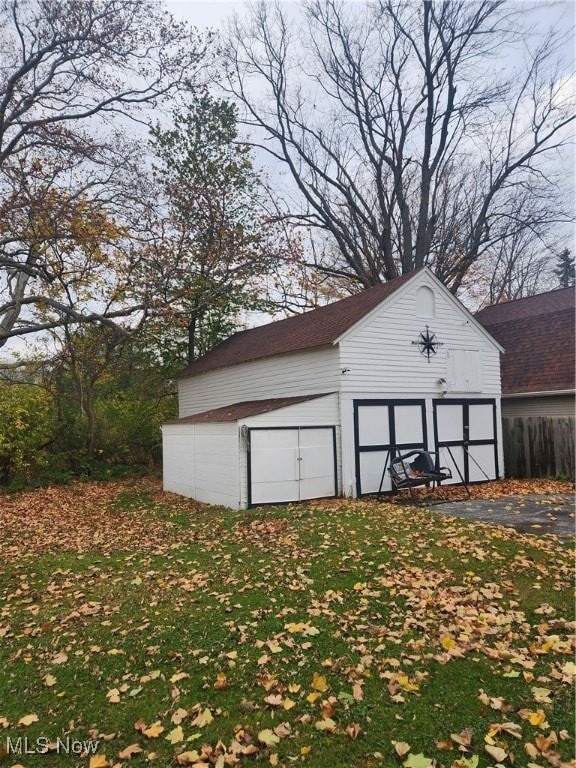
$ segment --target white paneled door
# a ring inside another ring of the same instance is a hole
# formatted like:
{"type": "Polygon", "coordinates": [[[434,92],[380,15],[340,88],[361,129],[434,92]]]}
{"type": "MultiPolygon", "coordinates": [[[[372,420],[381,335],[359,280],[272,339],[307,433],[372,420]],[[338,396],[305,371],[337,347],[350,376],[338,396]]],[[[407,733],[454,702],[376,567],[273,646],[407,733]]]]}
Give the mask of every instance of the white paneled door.
{"type": "Polygon", "coordinates": [[[451,468],[453,479],[445,483],[477,482],[497,478],[497,449],[496,406],[494,400],[438,400],[434,401],[434,432],[436,449],[439,453],[440,465],[451,468]]]}
{"type": "Polygon", "coordinates": [[[251,506],[259,504],[293,502],[336,495],[337,484],[336,477],[335,434],[333,427],[296,427],[292,428],[254,428],[249,431],[250,438],[249,461],[249,502],[251,506]]]}
{"type": "Polygon", "coordinates": [[[426,433],[425,400],[354,400],[356,475],[357,496],[378,492],[382,483],[381,491],[390,491],[392,487],[389,475],[384,469],[390,466],[392,456],[417,448],[425,448],[427,443],[426,433]]]}

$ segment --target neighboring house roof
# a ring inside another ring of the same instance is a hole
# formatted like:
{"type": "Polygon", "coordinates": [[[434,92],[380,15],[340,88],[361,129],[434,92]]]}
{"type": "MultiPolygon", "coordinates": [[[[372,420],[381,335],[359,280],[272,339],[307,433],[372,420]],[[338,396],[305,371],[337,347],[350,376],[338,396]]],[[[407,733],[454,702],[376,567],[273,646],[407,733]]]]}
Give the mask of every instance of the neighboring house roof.
{"type": "Polygon", "coordinates": [[[309,349],[331,344],[403,285],[413,278],[416,272],[411,272],[388,282],[360,292],[333,303],[308,312],[234,334],[202,357],[192,362],[180,374],[180,378],[212,370],[276,355],[309,349]]]}
{"type": "Polygon", "coordinates": [[[501,362],[502,390],[504,395],[575,390],[575,291],[571,287],[490,306],[478,312],[475,317],[505,349],[501,362]]]}
{"type": "Polygon", "coordinates": [[[320,394],[269,399],[253,401],[245,401],[180,418],[166,423],[170,425],[211,423],[218,422],[230,422],[256,415],[273,411],[289,406],[329,395],[334,393],[320,394]]]}

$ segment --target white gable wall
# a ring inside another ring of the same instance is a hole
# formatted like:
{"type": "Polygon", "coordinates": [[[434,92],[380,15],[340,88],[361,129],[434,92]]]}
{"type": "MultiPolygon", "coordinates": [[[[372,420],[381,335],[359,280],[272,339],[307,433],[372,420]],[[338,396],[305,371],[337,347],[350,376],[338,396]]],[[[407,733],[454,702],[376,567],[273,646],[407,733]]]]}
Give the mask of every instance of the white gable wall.
{"type": "Polygon", "coordinates": [[[312,394],[320,394],[337,390],[339,381],[339,359],[337,347],[323,347],[317,349],[253,361],[185,378],[179,381],[179,415],[182,417],[244,401],[312,394]]]}
{"type": "Polygon", "coordinates": [[[467,312],[445,292],[429,274],[423,272],[345,335],[339,341],[340,362],[339,369],[347,372],[340,374],[343,479],[343,490],[346,495],[355,495],[356,485],[353,404],[354,399],[421,399],[426,401],[426,412],[428,448],[434,451],[433,416],[433,398],[496,398],[500,477],[504,473],[501,446],[500,389],[500,367],[499,350],[467,312]],[[429,360],[414,343],[427,326],[442,344],[429,360]]]}
{"type": "MultiPolygon", "coordinates": [[[[342,394],[353,393],[368,397],[375,393],[405,396],[431,395],[440,396],[443,388],[439,379],[449,380],[448,359],[450,350],[476,351],[480,353],[481,381],[476,391],[487,396],[500,395],[499,351],[481,330],[467,312],[447,297],[436,281],[425,272],[420,274],[406,288],[401,289],[356,328],[344,335],[339,344],[340,354],[340,369],[351,369],[340,378],[342,394]],[[412,344],[427,325],[442,344],[428,362],[426,356],[421,354],[417,345],[412,344]],[[418,301],[418,289],[423,286],[430,288],[434,295],[434,313],[422,311],[418,301]]],[[[459,394],[475,390],[457,389],[453,384],[448,393],[459,394]]]]}

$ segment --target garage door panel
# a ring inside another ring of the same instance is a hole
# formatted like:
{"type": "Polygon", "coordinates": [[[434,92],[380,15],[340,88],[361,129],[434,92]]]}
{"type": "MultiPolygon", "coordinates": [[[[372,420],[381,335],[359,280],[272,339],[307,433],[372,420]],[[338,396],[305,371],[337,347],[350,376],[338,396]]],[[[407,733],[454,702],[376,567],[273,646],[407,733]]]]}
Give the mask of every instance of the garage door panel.
{"type": "Polygon", "coordinates": [[[495,438],[494,429],[493,405],[489,404],[484,404],[476,405],[469,405],[469,440],[492,440],[495,438]]]}
{"type": "Polygon", "coordinates": [[[265,451],[270,450],[274,451],[279,448],[285,448],[287,447],[298,448],[298,437],[297,430],[293,429],[259,429],[257,430],[251,430],[250,444],[252,450],[260,450],[265,451]]]}
{"type": "Polygon", "coordinates": [[[449,450],[447,447],[440,447],[439,452],[439,466],[446,467],[452,472],[452,478],[442,481],[442,485],[463,483],[461,477],[465,477],[465,459],[464,448],[461,446],[451,446],[449,450]]]}
{"type": "Polygon", "coordinates": [[[300,480],[324,477],[333,477],[334,473],[334,459],[331,445],[300,448],[300,480]]]}
{"type": "Polygon", "coordinates": [[[251,504],[257,504],[282,503],[299,501],[299,490],[297,482],[283,482],[275,480],[271,482],[252,482],[251,504]]]}
{"type": "Polygon", "coordinates": [[[251,475],[253,483],[267,483],[273,479],[278,482],[298,482],[298,435],[297,430],[258,430],[251,433],[251,475]]]}
{"type": "Polygon", "coordinates": [[[332,473],[332,477],[327,476],[321,477],[316,477],[308,479],[302,479],[300,482],[300,500],[305,500],[324,497],[336,496],[335,479],[332,473]]]}
{"type": "MultiPolygon", "coordinates": [[[[361,489],[362,494],[376,493],[378,492],[383,472],[389,452],[386,451],[361,452],[359,461],[360,465],[361,489]]],[[[391,480],[387,471],[386,473],[382,489],[382,491],[388,491],[392,489],[391,480]]],[[[387,466],[390,466],[390,461],[388,460],[387,466]]]]}
{"type": "Polygon", "coordinates": [[[466,482],[477,482],[498,477],[498,470],[496,457],[497,439],[495,428],[496,404],[494,400],[475,401],[471,399],[454,402],[444,401],[435,401],[434,406],[436,438],[436,443],[442,459],[441,463],[451,468],[454,476],[451,483],[461,482],[460,477],[456,477],[455,468],[448,455],[448,448],[442,444],[449,443],[451,451],[466,482]]]}
{"type": "Polygon", "coordinates": [[[385,445],[390,443],[390,430],[388,410],[387,406],[374,406],[364,405],[358,408],[358,444],[361,446],[385,445]]]}
{"type": "MultiPolygon", "coordinates": [[[[389,468],[390,460],[386,464],[389,453],[396,445],[399,451],[404,453],[411,449],[425,448],[427,440],[425,417],[425,400],[358,400],[354,401],[356,431],[355,436],[355,448],[357,453],[356,478],[357,491],[359,495],[375,493],[379,490],[385,465],[389,468]]],[[[382,486],[382,491],[392,491],[392,483],[387,471],[382,486]]]]}
{"type": "Polygon", "coordinates": [[[459,404],[451,405],[445,405],[443,404],[438,406],[436,411],[437,419],[437,434],[439,443],[448,442],[455,442],[463,440],[463,406],[459,404]]]}
{"type": "Polygon", "coordinates": [[[250,450],[251,504],[288,502],[336,495],[337,490],[335,460],[334,432],[332,427],[314,428],[294,428],[284,429],[254,429],[250,431],[250,450]]]}
{"type": "Polygon", "coordinates": [[[482,481],[487,479],[487,477],[492,479],[496,477],[496,466],[494,445],[471,445],[469,448],[469,478],[471,482],[482,481]]]}
{"type": "Polygon", "coordinates": [[[257,451],[252,453],[252,481],[257,483],[269,481],[272,477],[279,482],[284,482],[288,481],[297,482],[298,478],[297,449],[279,449],[276,451],[257,451]]]}
{"type": "Polygon", "coordinates": [[[404,405],[395,405],[394,410],[395,432],[397,445],[410,444],[424,444],[423,419],[422,408],[418,405],[402,406],[404,405]]]}
{"type": "Polygon", "coordinates": [[[328,449],[332,450],[333,444],[333,433],[331,428],[301,428],[299,432],[299,445],[301,450],[305,449],[314,448],[328,449]]]}

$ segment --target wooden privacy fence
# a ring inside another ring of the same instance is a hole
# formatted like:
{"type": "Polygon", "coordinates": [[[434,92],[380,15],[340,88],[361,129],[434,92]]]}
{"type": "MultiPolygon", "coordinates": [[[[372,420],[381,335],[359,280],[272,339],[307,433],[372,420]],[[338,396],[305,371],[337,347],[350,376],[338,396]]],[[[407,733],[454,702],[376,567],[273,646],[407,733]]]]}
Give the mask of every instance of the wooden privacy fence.
{"type": "Polygon", "coordinates": [[[506,477],[517,478],[537,478],[561,476],[575,478],[575,417],[506,417],[502,419],[503,425],[503,439],[505,470],[506,477]]]}

